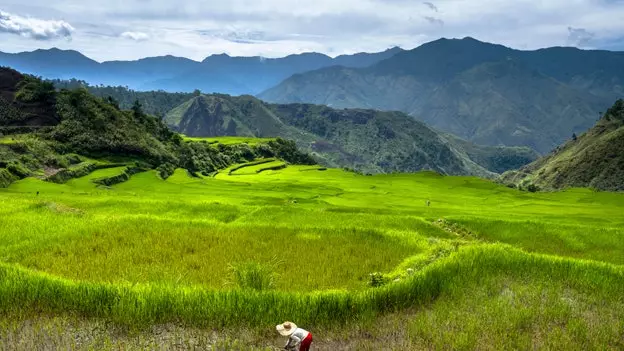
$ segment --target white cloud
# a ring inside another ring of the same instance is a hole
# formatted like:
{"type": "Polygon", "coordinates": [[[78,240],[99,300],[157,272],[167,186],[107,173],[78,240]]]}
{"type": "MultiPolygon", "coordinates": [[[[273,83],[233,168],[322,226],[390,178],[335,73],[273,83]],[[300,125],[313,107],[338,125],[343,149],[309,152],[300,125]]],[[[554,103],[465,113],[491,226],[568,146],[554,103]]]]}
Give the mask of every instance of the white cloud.
{"type": "Polygon", "coordinates": [[[120,34],[120,37],[136,41],[145,41],[149,39],[149,35],[145,33],[141,32],[136,32],[128,31],[120,34]]]}
{"type": "Polygon", "coordinates": [[[28,38],[39,40],[47,40],[61,38],[71,39],[71,36],[75,29],[67,22],[60,20],[45,20],[36,18],[19,16],[6,12],[0,11],[0,32],[15,34],[28,38]]]}

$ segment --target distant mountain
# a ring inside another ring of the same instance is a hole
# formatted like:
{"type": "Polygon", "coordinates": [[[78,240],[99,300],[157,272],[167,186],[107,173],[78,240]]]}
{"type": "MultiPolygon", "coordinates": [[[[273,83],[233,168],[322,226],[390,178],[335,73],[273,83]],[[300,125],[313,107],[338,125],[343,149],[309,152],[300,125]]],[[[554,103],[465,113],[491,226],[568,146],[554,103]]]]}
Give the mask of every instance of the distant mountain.
{"type": "Polygon", "coordinates": [[[527,149],[483,147],[438,132],[400,112],[385,112],[361,109],[333,109],[325,106],[306,104],[268,104],[250,96],[202,95],[185,102],[168,113],[164,120],[170,127],[190,136],[217,136],[228,135],[270,137],[278,136],[295,140],[302,149],[312,153],[325,165],[353,168],[363,172],[380,172],[432,170],[445,174],[493,177],[495,173],[522,166],[537,158],[536,154],[527,149]]]}
{"type": "Polygon", "coordinates": [[[162,90],[172,92],[191,92],[197,89],[207,92],[217,92],[237,95],[246,94],[256,94],[275,85],[294,74],[335,65],[343,65],[347,67],[364,67],[384,60],[404,50],[396,47],[379,53],[361,53],[353,55],[345,55],[334,58],[319,53],[307,53],[274,59],[259,57],[231,57],[225,54],[209,56],[201,62],[179,57],[169,56],[146,58],[134,61],[112,61],[99,63],[75,51],[69,50],[60,50],[55,48],[48,50],[39,50],[14,54],[0,53],[0,66],[7,66],[23,72],[40,76],[50,79],[73,79],[83,80],[92,85],[126,86],[138,90],[162,90]]]}
{"type": "Polygon", "coordinates": [[[593,128],[583,135],[573,137],[560,147],[550,154],[524,167],[518,171],[512,171],[504,174],[501,178],[503,182],[517,185],[523,188],[535,187],[545,189],[560,189],[570,187],[590,187],[602,190],[624,191],[624,100],[618,100],[604,115],[593,128]]]}
{"type": "Polygon", "coordinates": [[[542,153],[547,153],[572,134],[582,132],[591,127],[598,114],[609,106],[613,100],[624,95],[624,52],[588,51],[571,48],[552,48],[533,51],[521,51],[494,44],[484,43],[471,38],[462,39],[441,39],[398,54],[365,68],[330,67],[292,76],[280,84],[258,95],[262,100],[278,103],[316,103],[338,108],[370,108],[402,111],[422,120],[434,127],[480,144],[515,146],[528,146],[542,153]]]}

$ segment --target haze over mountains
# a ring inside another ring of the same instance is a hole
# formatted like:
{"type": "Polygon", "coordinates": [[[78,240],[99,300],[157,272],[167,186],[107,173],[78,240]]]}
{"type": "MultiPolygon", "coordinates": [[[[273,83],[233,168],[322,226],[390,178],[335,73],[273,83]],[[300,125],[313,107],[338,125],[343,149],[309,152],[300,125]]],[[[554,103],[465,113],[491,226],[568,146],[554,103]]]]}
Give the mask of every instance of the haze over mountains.
{"type": "MultiPolygon", "coordinates": [[[[395,47],[381,53],[348,55],[331,58],[322,54],[310,53],[275,59],[213,55],[200,62],[172,56],[156,57],[133,61],[96,62],[75,51],[45,50],[16,54],[0,54],[0,64],[45,77],[62,79],[77,78],[93,84],[121,85],[140,90],[191,91],[198,89],[205,93],[215,92],[234,95],[255,95],[265,101],[282,104],[307,103],[326,105],[332,108],[358,108],[405,112],[399,115],[414,124],[419,119],[452,140],[464,139],[479,145],[529,147],[544,155],[571,137],[589,129],[604,110],[624,94],[624,53],[559,47],[530,51],[521,51],[468,38],[460,39],[440,39],[407,51],[395,47]]],[[[178,110],[195,105],[197,94],[136,93],[112,92],[110,88],[104,88],[99,96],[112,95],[123,98],[126,106],[137,98],[153,113],[163,116],[179,105],[178,110]]],[[[196,108],[190,125],[205,125],[211,121],[211,112],[196,108]]],[[[204,136],[217,135],[202,126],[203,134],[181,128],[182,132],[204,136]]],[[[261,118],[252,108],[246,119],[261,118]]],[[[370,166],[366,169],[393,170],[393,167],[370,166]]],[[[391,130],[403,124],[386,120],[391,130]]],[[[250,134],[246,128],[234,128],[237,133],[250,134]]],[[[252,135],[271,136],[251,130],[252,135]]],[[[495,173],[506,169],[496,166],[495,173]]],[[[346,124],[340,128],[358,127],[346,124]]],[[[358,153],[353,149],[345,154],[358,153]]]]}
{"type": "Polygon", "coordinates": [[[287,103],[305,102],[328,105],[337,108],[358,107],[402,111],[422,120],[434,127],[480,144],[492,145],[529,146],[542,153],[548,152],[575,133],[583,132],[592,126],[601,112],[624,94],[624,52],[590,51],[561,47],[530,51],[521,51],[468,38],[463,39],[441,39],[404,52],[366,68],[330,67],[293,76],[277,86],[258,95],[262,99],[270,102],[287,103]]]}
{"type": "Polygon", "coordinates": [[[225,54],[209,56],[201,62],[173,56],[150,57],[135,61],[110,61],[100,63],[89,58],[76,51],[55,49],[26,52],[14,54],[0,53],[0,66],[7,66],[23,72],[51,79],[79,79],[94,85],[126,86],[138,90],[163,90],[171,92],[190,92],[196,89],[206,92],[216,92],[235,95],[248,94],[256,94],[273,86],[294,74],[335,65],[357,68],[365,67],[392,56],[403,50],[396,47],[379,53],[362,53],[338,56],[334,58],[318,53],[305,53],[276,59],[259,57],[231,57],[225,54]]]}

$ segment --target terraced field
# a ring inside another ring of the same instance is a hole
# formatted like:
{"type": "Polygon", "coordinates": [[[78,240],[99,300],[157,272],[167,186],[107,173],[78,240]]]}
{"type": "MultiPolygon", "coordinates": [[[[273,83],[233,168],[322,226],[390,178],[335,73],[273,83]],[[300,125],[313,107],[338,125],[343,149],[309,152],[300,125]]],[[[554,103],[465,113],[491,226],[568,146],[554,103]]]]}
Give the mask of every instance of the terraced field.
{"type": "Polygon", "coordinates": [[[364,176],[336,169],[289,165],[285,168],[257,173],[263,167],[279,165],[281,161],[269,161],[232,171],[223,170],[215,177],[194,177],[181,168],[165,181],[153,170],[132,175],[128,181],[103,189],[91,180],[120,173],[124,168],[104,169],[59,185],[28,177],[0,191],[0,343],[8,348],[113,349],[195,348],[242,349],[271,349],[283,342],[274,336],[274,324],[289,319],[313,331],[318,350],[353,349],[622,349],[624,343],[624,195],[577,189],[556,193],[525,193],[471,177],[444,177],[431,173],[364,176]]]}
{"type": "Polygon", "coordinates": [[[226,145],[239,144],[244,144],[255,145],[261,143],[267,142],[276,139],[274,138],[265,138],[245,137],[231,136],[209,137],[193,137],[183,136],[183,139],[187,141],[204,142],[211,144],[222,144],[226,145]]]}

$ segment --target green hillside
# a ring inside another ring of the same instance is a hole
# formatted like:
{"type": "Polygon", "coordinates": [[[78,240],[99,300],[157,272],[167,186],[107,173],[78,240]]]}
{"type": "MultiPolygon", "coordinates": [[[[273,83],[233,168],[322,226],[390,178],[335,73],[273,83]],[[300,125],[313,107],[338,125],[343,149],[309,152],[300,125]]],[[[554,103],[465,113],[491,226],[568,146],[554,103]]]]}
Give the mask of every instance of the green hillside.
{"type": "Polygon", "coordinates": [[[208,137],[227,135],[233,136],[280,137],[295,140],[302,149],[312,154],[326,166],[352,168],[365,173],[392,172],[409,172],[421,170],[434,170],[443,174],[460,174],[490,177],[497,173],[522,166],[536,159],[536,154],[523,149],[480,147],[456,138],[446,138],[422,123],[415,121],[403,113],[356,109],[340,110],[317,105],[301,104],[267,104],[250,96],[233,97],[226,95],[203,95],[194,98],[171,110],[163,120],[171,127],[186,135],[208,137]]]}
{"type": "Polygon", "coordinates": [[[323,104],[336,108],[371,108],[403,111],[437,129],[448,132],[475,143],[496,146],[528,146],[543,154],[549,152],[574,133],[584,132],[592,126],[600,111],[604,111],[614,100],[622,96],[624,56],[620,52],[586,51],[576,49],[552,48],[535,51],[519,51],[467,38],[460,40],[441,39],[404,52],[366,68],[331,67],[292,76],[277,86],[257,95],[263,100],[276,103],[310,103],[323,104]]]}
{"type": "Polygon", "coordinates": [[[526,187],[532,184],[540,188],[549,189],[560,189],[570,187],[589,187],[602,190],[617,191],[624,191],[624,100],[618,100],[604,115],[596,125],[587,132],[570,140],[550,154],[516,171],[508,172],[502,176],[502,181],[526,187]]]}
{"type": "Polygon", "coordinates": [[[129,110],[122,110],[114,99],[103,99],[93,96],[84,88],[56,91],[52,84],[30,76],[24,76],[13,70],[0,68],[0,186],[5,186],[18,179],[33,176],[56,182],[65,182],[72,178],[83,176],[101,168],[123,166],[129,166],[128,171],[111,181],[128,180],[134,173],[157,168],[164,179],[177,167],[185,168],[194,174],[208,174],[232,164],[256,159],[262,157],[277,157],[291,163],[313,164],[315,160],[298,150],[293,142],[275,138],[254,143],[241,143],[211,144],[184,140],[180,135],[172,131],[160,120],[143,112],[141,104],[137,103],[129,110]]]}
{"type": "MultiPolygon", "coordinates": [[[[624,194],[576,187],[555,192],[529,192],[483,178],[445,175],[462,173],[494,176],[484,167],[499,170],[517,166],[536,155],[528,148],[481,146],[432,129],[400,112],[335,108],[306,104],[270,105],[250,96],[198,95],[161,119],[146,114],[138,101],[126,111],[113,99],[95,97],[85,89],[56,91],[50,83],[7,69],[0,69],[0,308],[0,350],[275,350],[285,343],[275,332],[275,325],[289,319],[313,333],[315,350],[505,350],[509,349],[614,350],[624,349],[624,194]],[[366,174],[318,165],[311,155],[329,164],[344,162],[388,174],[366,174]],[[412,173],[391,172],[399,169],[436,171],[412,173]],[[197,136],[230,131],[230,135],[197,136]]],[[[553,184],[561,178],[568,184],[622,190],[624,101],[618,100],[593,129],[515,174],[523,186],[553,184]]]]}

